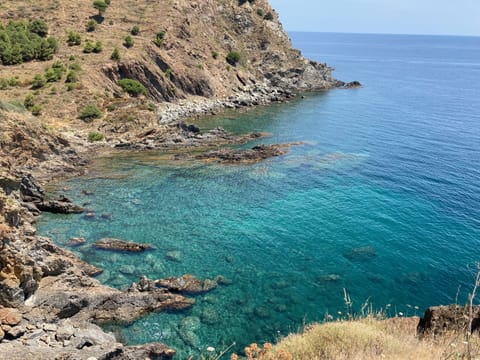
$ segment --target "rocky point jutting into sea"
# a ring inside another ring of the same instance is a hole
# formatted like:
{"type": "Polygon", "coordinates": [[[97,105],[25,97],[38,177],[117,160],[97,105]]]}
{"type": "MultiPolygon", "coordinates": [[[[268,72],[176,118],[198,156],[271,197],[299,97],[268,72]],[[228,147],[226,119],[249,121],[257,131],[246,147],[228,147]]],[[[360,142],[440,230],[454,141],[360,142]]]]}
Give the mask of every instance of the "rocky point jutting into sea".
{"type": "MultiPolygon", "coordinates": [[[[299,92],[358,86],[356,82],[348,84],[333,79],[329,66],[304,59],[298,51],[293,49],[274,11],[266,1],[217,1],[113,2],[99,14],[88,1],[62,1],[44,0],[32,4],[26,1],[11,2],[0,9],[0,20],[4,25],[43,19],[48,29],[39,36],[56,38],[56,48],[42,61],[13,61],[3,57],[0,73],[2,79],[13,78],[4,89],[0,108],[0,233],[1,243],[0,266],[0,357],[12,359],[95,358],[110,359],[171,358],[175,351],[162,344],[152,343],[137,347],[123,346],[113,336],[102,331],[98,324],[117,322],[129,323],[149,312],[181,309],[195,305],[192,293],[208,291],[222,282],[222,278],[200,280],[189,274],[177,279],[140,279],[123,292],[103,285],[93,277],[103,270],[83,262],[72,253],[56,246],[50,239],[36,235],[35,218],[43,211],[68,214],[84,211],[66,198],[48,199],[41,185],[53,179],[73,176],[85,172],[92,157],[113,151],[158,149],[181,151],[181,158],[188,157],[188,149],[197,149],[195,158],[234,162],[252,162],[285,153],[286,146],[257,146],[243,153],[222,150],[210,151],[224,145],[243,143],[269,135],[259,133],[239,136],[217,129],[205,133],[183,120],[214,113],[226,108],[241,108],[287,100],[299,92]],[[91,54],[70,38],[77,36],[102,44],[104,48],[91,54]],[[119,79],[136,80],[141,86],[143,95],[121,90],[119,79]],[[140,28],[134,47],[124,48],[121,42],[134,24],[140,28]],[[100,113],[94,116],[82,116],[82,110],[92,104],[100,113]],[[66,88],[54,83],[63,80],[68,66],[71,86],[66,88]],[[44,72],[45,83],[32,83],[34,75],[44,72]],[[86,32],[84,23],[96,21],[95,31],[86,32]],[[118,57],[109,56],[114,48],[123,49],[118,57]],[[57,78],[49,76],[49,69],[58,69],[57,78]],[[199,155],[198,148],[208,152],[199,155]],[[143,13],[140,21],[137,12],[143,13]]],[[[140,251],[148,248],[115,239],[106,239],[98,245],[107,250],[140,251]]]]}

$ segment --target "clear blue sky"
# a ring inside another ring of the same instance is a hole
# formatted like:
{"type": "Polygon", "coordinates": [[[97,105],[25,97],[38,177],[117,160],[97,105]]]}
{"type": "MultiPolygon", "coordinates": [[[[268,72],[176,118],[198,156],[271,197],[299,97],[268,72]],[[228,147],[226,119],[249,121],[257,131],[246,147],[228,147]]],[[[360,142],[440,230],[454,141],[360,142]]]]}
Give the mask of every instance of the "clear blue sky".
{"type": "Polygon", "coordinates": [[[271,5],[277,11],[286,30],[291,31],[347,32],[358,33],[430,34],[469,35],[480,36],[480,0],[292,0],[270,0],[271,5]]]}

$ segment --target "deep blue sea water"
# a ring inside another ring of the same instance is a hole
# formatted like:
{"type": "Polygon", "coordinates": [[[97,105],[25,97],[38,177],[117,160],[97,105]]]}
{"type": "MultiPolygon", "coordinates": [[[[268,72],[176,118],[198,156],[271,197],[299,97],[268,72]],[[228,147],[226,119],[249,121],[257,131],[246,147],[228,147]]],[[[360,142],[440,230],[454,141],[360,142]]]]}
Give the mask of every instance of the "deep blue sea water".
{"type": "Polygon", "coordinates": [[[262,142],[274,143],[303,141],[305,145],[292,147],[289,154],[254,165],[230,166],[197,163],[185,164],[168,163],[157,153],[130,154],[99,160],[88,177],[71,180],[58,186],[70,188],[63,193],[80,203],[89,202],[97,217],[90,221],[79,215],[43,215],[38,225],[39,232],[63,245],[73,236],[86,237],[88,245],[72,249],[86,260],[105,269],[99,280],[115,287],[125,287],[144,273],[154,279],[190,273],[202,278],[223,275],[232,283],[196,297],[196,304],[186,312],[151,314],[131,325],[113,330],[129,344],[160,340],[178,349],[180,359],[205,354],[207,345],[220,350],[235,342],[237,351],[250,342],[271,341],[301,328],[304,323],[345,315],[344,288],[348,293],[357,311],[367,299],[375,309],[385,309],[389,314],[420,315],[427,306],[464,301],[471,286],[480,244],[480,38],[462,37],[291,33],[291,39],[306,56],[334,66],[336,78],[363,82],[363,88],[309,94],[288,103],[255,109],[245,114],[228,114],[198,121],[203,129],[220,126],[237,133],[265,130],[273,135],[262,142]],[[155,250],[143,254],[129,255],[92,250],[90,243],[107,236],[154,244],[155,250]],[[98,216],[106,212],[113,214],[109,221],[98,216]],[[92,196],[81,195],[83,189],[94,191],[92,196]]]}

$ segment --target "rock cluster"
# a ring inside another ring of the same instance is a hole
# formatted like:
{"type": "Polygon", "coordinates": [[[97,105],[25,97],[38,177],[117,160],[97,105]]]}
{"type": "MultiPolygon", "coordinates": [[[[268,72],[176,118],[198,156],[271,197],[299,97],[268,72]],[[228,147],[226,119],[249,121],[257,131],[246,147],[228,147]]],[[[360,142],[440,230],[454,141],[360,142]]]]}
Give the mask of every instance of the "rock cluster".
{"type": "Polygon", "coordinates": [[[272,157],[280,156],[286,154],[290,146],[300,144],[298,143],[289,143],[287,144],[281,144],[267,145],[261,144],[245,150],[236,150],[229,148],[225,148],[218,150],[210,151],[194,156],[195,159],[212,162],[210,161],[227,164],[249,164],[258,162],[266,159],[272,157]]]}

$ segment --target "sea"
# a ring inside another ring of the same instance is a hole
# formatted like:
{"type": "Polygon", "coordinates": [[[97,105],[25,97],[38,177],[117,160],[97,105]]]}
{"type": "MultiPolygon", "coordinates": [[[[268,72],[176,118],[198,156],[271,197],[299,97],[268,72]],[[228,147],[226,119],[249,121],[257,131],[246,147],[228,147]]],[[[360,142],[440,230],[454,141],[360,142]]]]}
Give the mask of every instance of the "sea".
{"type": "Polygon", "coordinates": [[[62,193],[96,213],[95,219],[77,215],[42,214],[37,231],[76,253],[83,259],[105,270],[97,279],[110,286],[123,289],[144,275],[154,279],[191,274],[202,279],[223,276],[222,285],[207,293],[194,296],[195,304],[185,311],[152,313],[131,324],[111,325],[107,328],[128,344],[161,341],[177,349],[177,359],[204,358],[228,349],[240,353],[247,344],[277,341],[290,333],[300,331],[309,323],[342,319],[372,312],[381,312],[387,316],[421,316],[428,306],[468,302],[480,256],[480,37],[382,35],[290,32],[292,43],[307,57],[335,67],[334,77],[346,81],[359,80],[364,86],[352,90],[341,89],[304,94],[288,102],[205,118],[194,122],[203,130],[220,127],[237,134],[261,131],[272,135],[239,147],[250,147],[259,143],[301,142],[284,155],[250,165],[226,165],[198,162],[171,162],[161,152],[124,153],[97,160],[87,176],[56,184],[50,189],[53,196],[62,193]],[[92,249],[91,244],[104,236],[151,244],[155,249],[139,254],[115,253],[92,249]],[[84,237],[88,243],[79,247],[68,247],[69,238],[84,237]]]}

